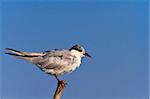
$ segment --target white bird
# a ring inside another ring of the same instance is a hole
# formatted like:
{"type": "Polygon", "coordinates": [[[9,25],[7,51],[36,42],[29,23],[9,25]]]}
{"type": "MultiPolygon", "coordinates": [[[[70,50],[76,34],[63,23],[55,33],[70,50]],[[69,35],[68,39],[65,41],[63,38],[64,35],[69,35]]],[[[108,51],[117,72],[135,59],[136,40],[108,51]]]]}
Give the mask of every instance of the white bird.
{"type": "Polygon", "coordinates": [[[65,73],[71,72],[75,70],[76,68],[80,66],[81,62],[81,58],[85,56],[91,57],[86,51],[85,53],[85,49],[79,45],[75,45],[69,49],[56,49],[43,52],[37,52],[39,53],[35,52],[36,53],[28,52],[24,52],[16,50],[10,48],[6,48],[7,50],[11,52],[12,53],[5,53],[13,56],[14,56],[21,59],[26,60],[36,65],[43,71],[49,74],[54,76],[59,82],[58,76],[63,75],[65,73]]]}

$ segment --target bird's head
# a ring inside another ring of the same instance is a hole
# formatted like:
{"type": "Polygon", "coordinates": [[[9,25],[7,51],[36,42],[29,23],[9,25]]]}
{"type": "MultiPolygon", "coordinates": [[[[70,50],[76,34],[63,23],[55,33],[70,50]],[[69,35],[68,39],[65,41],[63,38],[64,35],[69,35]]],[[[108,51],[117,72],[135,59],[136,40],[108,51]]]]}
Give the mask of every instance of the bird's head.
{"type": "Polygon", "coordinates": [[[77,44],[78,45],[75,45],[69,49],[73,54],[81,57],[85,57],[86,56],[91,58],[92,56],[87,53],[84,48],[77,44]]]}

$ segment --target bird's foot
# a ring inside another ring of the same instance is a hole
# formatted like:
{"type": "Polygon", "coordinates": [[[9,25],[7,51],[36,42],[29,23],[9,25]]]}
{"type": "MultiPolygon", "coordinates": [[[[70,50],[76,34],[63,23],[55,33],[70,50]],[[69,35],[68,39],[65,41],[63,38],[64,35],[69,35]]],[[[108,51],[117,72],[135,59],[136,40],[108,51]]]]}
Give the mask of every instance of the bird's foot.
{"type": "Polygon", "coordinates": [[[58,82],[59,86],[60,84],[62,88],[66,87],[67,83],[67,81],[65,80],[59,80],[58,82]]]}

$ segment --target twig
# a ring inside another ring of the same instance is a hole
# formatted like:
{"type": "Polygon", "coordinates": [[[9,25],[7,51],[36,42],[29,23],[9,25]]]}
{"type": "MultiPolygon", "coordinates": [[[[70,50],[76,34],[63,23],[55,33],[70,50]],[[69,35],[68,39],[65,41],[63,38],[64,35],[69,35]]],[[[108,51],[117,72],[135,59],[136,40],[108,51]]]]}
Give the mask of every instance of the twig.
{"type": "Polygon", "coordinates": [[[60,98],[65,87],[67,83],[67,81],[65,80],[60,80],[59,82],[58,80],[57,87],[57,88],[55,92],[54,97],[53,99],[60,99],[60,98]]]}

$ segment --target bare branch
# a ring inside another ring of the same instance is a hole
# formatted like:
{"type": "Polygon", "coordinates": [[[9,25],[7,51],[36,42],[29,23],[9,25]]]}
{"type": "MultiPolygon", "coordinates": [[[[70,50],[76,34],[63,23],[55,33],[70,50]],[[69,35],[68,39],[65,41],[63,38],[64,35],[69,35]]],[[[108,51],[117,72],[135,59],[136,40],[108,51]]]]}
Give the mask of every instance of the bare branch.
{"type": "Polygon", "coordinates": [[[53,99],[60,99],[60,98],[65,87],[67,83],[67,81],[65,80],[60,80],[59,82],[58,80],[57,87],[57,88],[55,92],[54,97],[53,99]]]}

